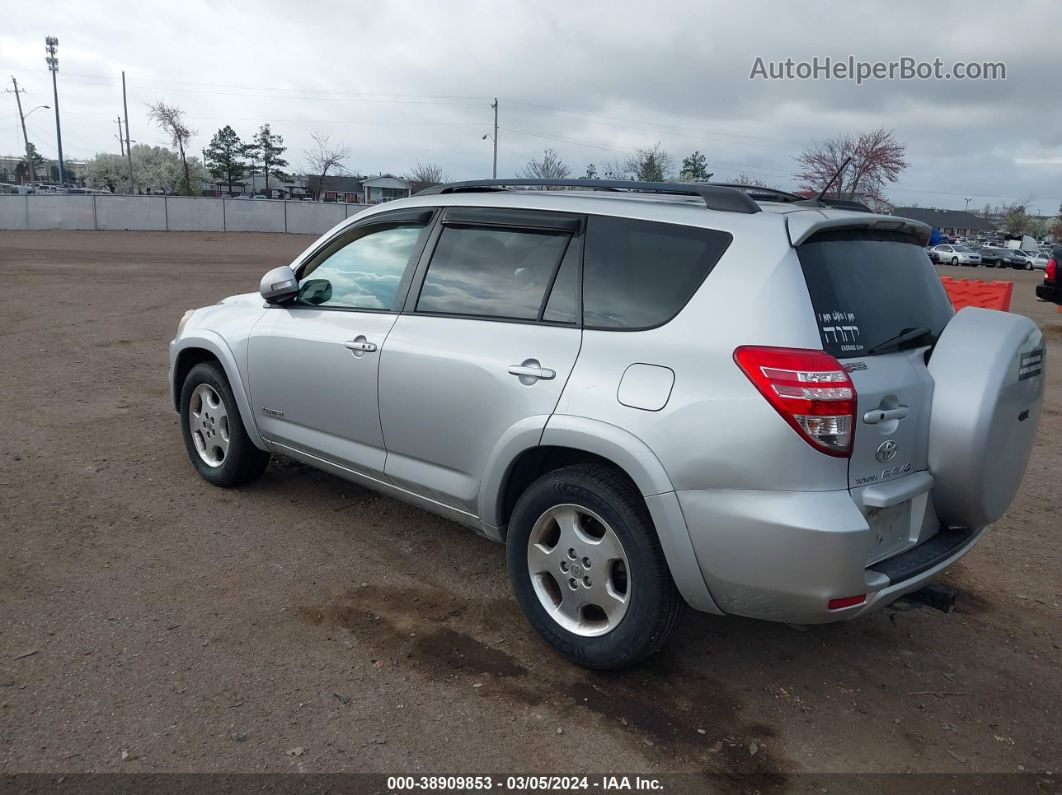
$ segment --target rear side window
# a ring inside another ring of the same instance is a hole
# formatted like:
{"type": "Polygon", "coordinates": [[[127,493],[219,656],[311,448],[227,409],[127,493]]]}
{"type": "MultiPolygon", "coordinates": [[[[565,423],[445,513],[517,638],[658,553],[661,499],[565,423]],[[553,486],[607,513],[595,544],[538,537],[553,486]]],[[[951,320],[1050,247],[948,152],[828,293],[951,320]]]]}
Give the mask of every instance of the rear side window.
{"type": "Polygon", "coordinates": [[[427,271],[416,308],[418,312],[449,314],[523,320],[538,320],[544,307],[544,299],[572,236],[568,233],[467,226],[447,226],[442,233],[427,271]]]}
{"type": "Polygon", "coordinates": [[[583,288],[583,307],[584,325],[589,328],[631,330],[652,328],[668,322],[682,309],[720,259],[732,240],[729,233],[695,227],[592,215],[588,220],[583,288]]]}
{"type": "Polygon", "coordinates": [[[929,328],[929,334],[912,342],[918,345],[933,344],[954,313],[938,276],[921,246],[909,236],[897,232],[852,230],[819,233],[797,248],[798,255],[814,308],[824,350],[838,358],[858,357],[900,335],[918,328],[929,328]]]}

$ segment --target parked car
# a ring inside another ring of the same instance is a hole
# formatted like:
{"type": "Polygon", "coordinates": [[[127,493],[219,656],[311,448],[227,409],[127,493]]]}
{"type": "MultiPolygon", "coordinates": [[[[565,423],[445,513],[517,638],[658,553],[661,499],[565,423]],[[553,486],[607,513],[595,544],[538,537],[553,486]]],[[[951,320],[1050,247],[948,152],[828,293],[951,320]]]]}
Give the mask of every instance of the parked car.
{"type": "Polygon", "coordinates": [[[1032,256],[1032,267],[1036,269],[1046,270],[1047,264],[1052,258],[1051,254],[1048,252],[1039,252],[1032,256]]]}
{"type": "MultiPolygon", "coordinates": [[[[292,458],[444,516],[504,544],[515,601],[542,638],[570,660],[596,669],[634,664],[664,644],[686,603],[702,611],[801,624],[850,620],[920,588],[964,556],[1008,507],[1022,479],[1043,405],[1042,332],[1021,314],[966,308],[955,315],[938,276],[921,251],[931,230],[917,221],[862,212],[754,200],[739,190],[713,185],[565,180],[548,184],[572,190],[528,190],[531,180],[445,184],[358,214],[327,232],[292,263],[266,272],[257,291],[184,313],[169,351],[169,384],[187,452],[195,470],[210,483],[229,488],[258,478],[273,453],[292,458]]],[[[425,523],[418,554],[431,555],[430,529],[425,523]]]]}
{"type": "Polygon", "coordinates": [[[1055,249],[1046,265],[1043,283],[1037,286],[1035,294],[1038,300],[1052,302],[1056,304],[1062,304],[1062,280],[1058,271],[1058,263],[1062,258],[1062,247],[1055,249]]]}
{"type": "Polygon", "coordinates": [[[1022,267],[1026,270],[1032,270],[1034,266],[1034,262],[1036,258],[1037,253],[1019,249],[1011,249],[1012,256],[1022,261],[1022,267]]]}
{"type": "Polygon", "coordinates": [[[985,247],[979,250],[982,261],[982,263],[989,267],[1014,267],[1025,268],[1025,263],[1024,258],[1017,256],[1013,250],[999,247],[985,247]]]}
{"type": "Polygon", "coordinates": [[[981,255],[966,246],[958,244],[944,244],[936,246],[933,250],[936,254],[936,261],[944,264],[959,265],[969,265],[976,266],[981,264],[981,255]]]}

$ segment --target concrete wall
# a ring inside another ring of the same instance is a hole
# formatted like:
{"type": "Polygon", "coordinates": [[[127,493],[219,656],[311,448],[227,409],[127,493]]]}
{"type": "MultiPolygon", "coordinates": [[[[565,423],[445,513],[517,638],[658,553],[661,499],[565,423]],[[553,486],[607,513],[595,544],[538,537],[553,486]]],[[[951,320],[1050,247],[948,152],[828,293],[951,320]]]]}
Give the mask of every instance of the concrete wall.
{"type": "MultiPolygon", "coordinates": [[[[166,229],[166,201],[165,197],[109,196],[99,195],[94,197],[96,208],[96,230],[151,230],[166,229]]],[[[57,196],[56,198],[70,198],[57,196]]]]}
{"type": "Polygon", "coordinates": [[[367,205],[291,201],[201,198],[189,197],[32,194],[28,195],[0,195],[0,230],[41,230],[46,229],[172,231],[241,231],[314,234],[322,234],[343,220],[366,209],[367,205]]]}

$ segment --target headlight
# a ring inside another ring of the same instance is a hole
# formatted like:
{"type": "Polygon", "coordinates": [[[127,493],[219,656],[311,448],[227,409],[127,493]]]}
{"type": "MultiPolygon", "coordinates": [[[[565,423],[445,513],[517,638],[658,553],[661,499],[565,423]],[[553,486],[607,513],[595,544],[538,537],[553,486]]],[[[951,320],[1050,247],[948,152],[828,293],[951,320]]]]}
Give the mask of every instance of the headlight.
{"type": "Polygon", "coordinates": [[[188,321],[193,314],[195,310],[190,309],[185,312],[178,323],[177,332],[178,337],[188,321]]]}

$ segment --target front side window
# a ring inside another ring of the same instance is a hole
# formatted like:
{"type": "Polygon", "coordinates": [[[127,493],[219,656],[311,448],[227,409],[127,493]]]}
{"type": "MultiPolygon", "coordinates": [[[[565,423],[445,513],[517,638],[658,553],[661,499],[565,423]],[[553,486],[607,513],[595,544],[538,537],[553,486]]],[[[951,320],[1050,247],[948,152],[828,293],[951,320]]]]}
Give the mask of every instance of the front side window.
{"type": "Polygon", "coordinates": [[[651,328],[668,322],[683,308],[721,258],[732,240],[730,233],[698,227],[592,215],[588,221],[583,286],[583,319],[586,327],[631,330],[651,328]]]}
{"type": "Polygon", "coordinates": [[[446,226],[442,232],[427,271],[416,307],[417,312],[524,320],[540,320],[545,297],[571,238],[571,234],[560,232],[468,226],[446,226]]]}
{"type": "Polygon", "coordinates": [[[402,277],[413,254],[424,227],[423,223],[402,223],[384,227],[369,227],[353,240],[341,241],[331,250],[326,250],[319,259],[304,270],[301,276],[297,304],[337,308],[379,310],[391,310],[395,306],[402,277]]]}

